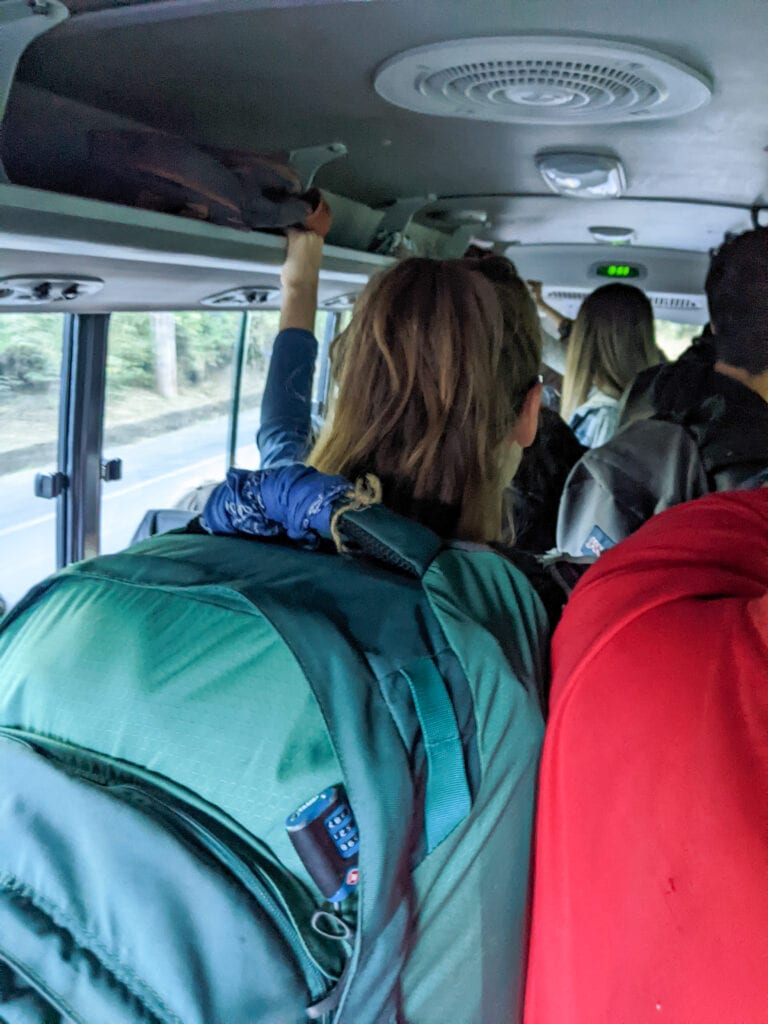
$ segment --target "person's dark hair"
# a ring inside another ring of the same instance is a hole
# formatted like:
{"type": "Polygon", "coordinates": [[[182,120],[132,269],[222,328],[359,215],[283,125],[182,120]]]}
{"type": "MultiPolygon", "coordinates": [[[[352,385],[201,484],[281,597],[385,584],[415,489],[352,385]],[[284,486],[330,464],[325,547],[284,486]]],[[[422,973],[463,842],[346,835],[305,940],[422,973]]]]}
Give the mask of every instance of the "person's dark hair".
{"type": "Polygon", "coordinates": [[[505,281],[510,274],[519,277],[518,271],[513,261],[504,256],[499,255],[490,250],[482,248],[476,245],[470,245],[464,253],[463,259],[483,261],[486,276],[490,277],[495,273],[499,275],[498,280],[505,281]],[[487,269],[491,263],[496,269],[487,269]]]}
{"type": "Polygon", "coordinates": [[[491,255],[481,260],[465,259],[465,264],[492,284],[500,304],[504,321],[504,328],[511,350],[516,351],[520,371],[525,379],[523,390],[519,393],[516,410],[519,414],[528,391],[538,376],[542,355],[542,335],[539,317],[529,289],[519,276],[513,262],[504,256],[491,255]]]}
{"type": "Polygon", "coordinates": [[[768,371],[768,227],[761,227],[744,233],[722,245],[712,257],[705,285],[711,320],[714,330],[714,342],[718,359],[755,375],[768,371]]]}
{"type": "Polygon", "coordinates": [[[556,547],[556,528],[560,501],[569,472],[587,449],[581,445],[571,430],[555,410],[542,406],[540,410],[538,429],[534,443],[524,451],[518,471],[504,493],[504,501],[508,519],[503,539],[505,543],[531,553],[542,554],[556,547]]]}

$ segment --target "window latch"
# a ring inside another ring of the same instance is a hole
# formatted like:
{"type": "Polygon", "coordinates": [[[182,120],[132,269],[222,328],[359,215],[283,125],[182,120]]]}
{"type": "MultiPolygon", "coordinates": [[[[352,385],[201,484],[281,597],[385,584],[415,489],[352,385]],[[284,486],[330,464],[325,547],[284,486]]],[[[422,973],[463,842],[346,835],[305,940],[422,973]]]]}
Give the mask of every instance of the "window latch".
{"type": "Polygon", "coordinates": [[[69,479],[66,474],[58,471],[53,473],[40,473],[36,474],[34,484],[34,493],[36,497],[48,499],[57,498],[69,485],[69,479]]]}
{"type": "Polygon", "coordinates": [[[118,458],[102,460],[100,472],[101,480],[105,482],[110,482],[122,479],[122,460],[118,458]]]}

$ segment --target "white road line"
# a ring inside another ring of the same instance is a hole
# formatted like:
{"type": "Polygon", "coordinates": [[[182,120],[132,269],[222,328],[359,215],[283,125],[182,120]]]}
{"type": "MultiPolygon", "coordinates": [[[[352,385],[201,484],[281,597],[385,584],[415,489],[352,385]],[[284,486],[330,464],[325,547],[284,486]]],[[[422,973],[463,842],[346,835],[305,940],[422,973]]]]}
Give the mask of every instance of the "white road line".
{"type": "Polygon", "coordinates": [[[124,496],[160,482],[192,472],[212,463],[221,465],[225,462],[223,455],[209,457],[198,462],[134,484],[119,490],[105,489],[101,500],[105,501],[124,496]]]}
{"type": "Polygon", "coordinates": [[[25,529],[34,527],[48,521],[55,519],[55,513],[50,513],[0,530],[0,537],[7,536],[25,529]]]}

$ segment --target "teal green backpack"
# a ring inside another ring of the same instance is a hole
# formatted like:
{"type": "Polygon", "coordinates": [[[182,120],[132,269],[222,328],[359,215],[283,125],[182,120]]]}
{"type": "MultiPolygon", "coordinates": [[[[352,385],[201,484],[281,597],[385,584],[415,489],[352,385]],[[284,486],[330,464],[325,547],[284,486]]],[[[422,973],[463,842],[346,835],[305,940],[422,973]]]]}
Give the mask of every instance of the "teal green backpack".
{"type": "Polygon", "coordinates": [[[141,1021],[181,1024],[298,1024],[309,1019],[345,1024],[509,1023],[519,1019],[536,772],[543,728],[540,704],[546,653],[544,611],[525,578],[502,557],[486,548],[447,547],[430,531],[377,506],[342,517],[342,534],[355,556],[301,550],[287,543],[172,533],[66,569],[39,586],[4,620],[0,633],[0,1020],[108,1024],[141,1021]],[[360,835],[357,890],[336,908],[325,901],[284,827],[289,815],[338,784],[343,786],[360,835]]]}

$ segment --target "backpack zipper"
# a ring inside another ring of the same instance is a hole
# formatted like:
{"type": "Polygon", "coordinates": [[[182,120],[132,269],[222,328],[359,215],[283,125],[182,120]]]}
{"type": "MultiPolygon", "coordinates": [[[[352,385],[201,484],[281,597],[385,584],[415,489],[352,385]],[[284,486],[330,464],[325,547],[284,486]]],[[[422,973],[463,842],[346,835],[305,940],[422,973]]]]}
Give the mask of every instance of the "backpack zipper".
{"type": "Polygon", "coordinates": [[[219,864],[226,868],[266,912],[286,944],[293,952],[304,976],[312,1002],[324,1001],[339,980],[337,975],[324,967],[310,949],[280,887],[273,874],[278,874],[295,888],[299,883],[277,861],[271,862],[269,871],[261,862],[264,856],[254,847],[250,847],[251,857],[246,861],[188,810],[178,806],[174,798],[167,799],[148,784],[120,780],[119,775],[129,775],[129,769],[115,766],[92,751],[9,727],[0,727],[0,736],[20,744],[36,753],[51,757],[66,771],[93,785],[106,789],[120,798],[122,792],[126,803],[146,805],[152,815],[182,834],[208,853],[219,864]]]}
{"type": "Polygon", "coordinates": [[[254,857],[254,864],[248,864],[215,834],[193,816],[138,785],[129,783],[117,783],[106,786],[113,795],[127,794],[127,801],[133,805],[146,804],[154,811],[154,816],[162,818],[173,828],[192,839],[233,875],[267,913],[278,929],[285,942],[293,951],[300,965],[313,1001],[327,994],[329,981],[336,982],[336,978],[325,970],[311,953],[301,933],[299,926],[274,882],[254,857]]]}

